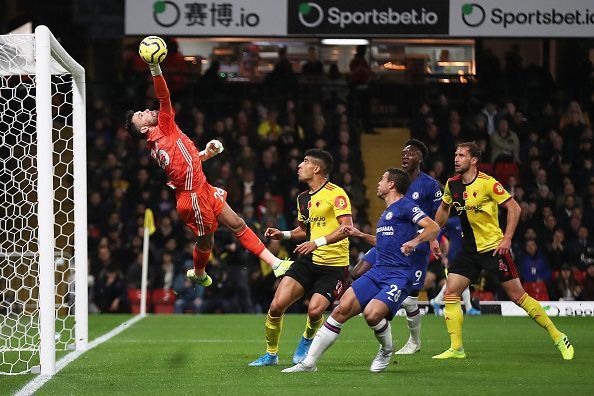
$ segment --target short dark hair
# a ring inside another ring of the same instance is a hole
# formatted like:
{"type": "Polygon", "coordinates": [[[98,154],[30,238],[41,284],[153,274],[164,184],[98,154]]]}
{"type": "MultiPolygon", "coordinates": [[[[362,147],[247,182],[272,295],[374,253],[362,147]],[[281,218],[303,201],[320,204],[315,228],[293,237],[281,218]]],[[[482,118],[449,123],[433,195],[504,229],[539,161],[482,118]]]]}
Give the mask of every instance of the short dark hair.
{"type": "Polygon", "coordinates": [[[324,150],[318,149],[310,149],[305,152],[304,156],[309,156],[318,160],[321,162],[322,168],[323,173],[327,176],[331,173],[333,168],[334,162],[332,155],[328,152],[324,150]]]}
{"type": "Polygon", "coordinates": [[[468,149],[471,156],[476,158],[480,161],[482,153],[478,144],[474,141],[471,142],[465,142],[458,144],[458,148],[464,148],[468,149]]]}
{"type": "Polygon", "coordinates": [[[143,136],[139,129],[136,126],[132,121],[132,119],[135,113],[133,110],[129,110],[128,112],[127,110],[125,117],[126,117],[125,126],[126,129],[131,136],[135,138],[142,138],[143,136]]]}
{"type": "Polygon", "coordinates": [[[425,159],[429,151],[426,145],[421,141],[417,139],[410,139],[405,143],[404,147],[411,146],[417,148],[420,152],[423,158],[424,159],[425,159]]]}
{"type": "Polygon", "coordinates": [[[389,168],[386,170],[388,173],[388,181],[394,182],[397,192],[404,195],[407,191],[410,185],[411,180],[409,174],[401,169],[397,168],[389,168]]]}

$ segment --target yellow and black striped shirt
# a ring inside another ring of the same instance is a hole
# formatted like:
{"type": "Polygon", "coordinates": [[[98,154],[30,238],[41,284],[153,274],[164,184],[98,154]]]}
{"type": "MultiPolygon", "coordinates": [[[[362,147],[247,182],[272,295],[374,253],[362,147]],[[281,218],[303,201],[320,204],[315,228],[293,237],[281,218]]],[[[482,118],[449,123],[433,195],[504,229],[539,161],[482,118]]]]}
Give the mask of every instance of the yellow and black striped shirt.
{"type": "MultiPolygon", "coordinates": [[[[321,188],[314,192],[304,191],[297,197],[298,217],[298,221],[306,225],[307,240],[312,241],[320,237],[326,236],[336,230],[340,225],[338,218],[345,215],[351,215],[351,207],[349,198],[345,191],[340,187],[327,181],[321,188]]],[[[345,266],[349,264],[349,242],[347,237],[338,242],[319,247],[313,252],[312,260],[314,264],[329,266],[345,266]]]]}
{"type": "Polygon", "coordinates": [[[464,184],[460,175],[451,178],[447,181],[442,199],[445,203],[454,207],[461,220],[463,245],[464,251],[482,253],[495,249],[504,237],[499,225],[498,212],[498,206],[511,198],[509,194],[497,180],[482,172],[478,172],[476,178],[468,184],[464,184]]]}

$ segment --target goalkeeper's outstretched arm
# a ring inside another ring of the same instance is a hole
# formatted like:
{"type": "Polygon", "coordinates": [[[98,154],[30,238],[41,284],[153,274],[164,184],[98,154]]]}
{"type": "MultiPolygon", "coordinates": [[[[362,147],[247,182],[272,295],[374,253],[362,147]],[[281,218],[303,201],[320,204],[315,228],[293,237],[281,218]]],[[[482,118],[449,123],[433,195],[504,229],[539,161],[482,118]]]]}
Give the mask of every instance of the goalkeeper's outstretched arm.
{"type": "Polygon", "coordinates": [[[157,99],[159,100],[160,108],[160,112],[171,115],[173,114],[173,109],[170,98],[170,93],[163,75],[159,64],[149,64],[149,68],[153,77],[154,86],[157,99]]]}

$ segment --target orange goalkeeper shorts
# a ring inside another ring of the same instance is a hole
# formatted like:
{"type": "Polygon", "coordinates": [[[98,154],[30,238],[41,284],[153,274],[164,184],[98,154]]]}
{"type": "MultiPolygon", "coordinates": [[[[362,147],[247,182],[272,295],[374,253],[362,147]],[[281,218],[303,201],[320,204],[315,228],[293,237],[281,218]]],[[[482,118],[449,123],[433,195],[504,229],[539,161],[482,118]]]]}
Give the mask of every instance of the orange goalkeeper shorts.
{"type": "Polygon", "coordinates": [[[176,209],[180,217],[193,232],[197,236],[201,236],[216,232],[218,225],[217,218],[225,206],[227,192],[220,188],[214,187],[205,182],[199,189],[188,191],[176,191],[176,209]]]}

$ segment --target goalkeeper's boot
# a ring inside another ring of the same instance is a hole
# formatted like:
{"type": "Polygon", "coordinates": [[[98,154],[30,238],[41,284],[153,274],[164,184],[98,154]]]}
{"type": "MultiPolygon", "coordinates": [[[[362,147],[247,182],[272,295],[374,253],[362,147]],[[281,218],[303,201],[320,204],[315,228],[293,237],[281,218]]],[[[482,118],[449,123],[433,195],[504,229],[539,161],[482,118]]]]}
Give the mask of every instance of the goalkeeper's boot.
{"type": "Polygon", "coordinates": [[[567,336],[565,334],[561,333],[561,337],[555,342],[555,344],[560,351],[564,360],[569,360],[573,359],[574,355],[574,348],[569,341],[567,336]]]}
{"type": "Polygon", "coordinates": [[[313,366],[307,366],[302,362],[299,363],[291,367],[285,369],[280,372],[286,373],[301,372],[313,372],[317,371],[317,367],[315,365],[313,366]]]}
{"type": "Polygon", "coordinates": [[[466,358],[466,355],[463,349],[461,350],[456,350],[452,348],[449,348],[449,349],[440,354],[436,355],[431,358],[436,359],[462,359],[466,358]]]}
{"type": "Polygon", "coordinates": [[[274,274],[277,278],[283,276],[291,266],[294,262],[294,261],[287,259],[285,259],[276,265],[272,267],[274,274]]]}
{"type": "Polygon", "coordinates": [[[308,339],[302,336],[302,337],[295,351],[293,358],[293,363],[296,364],[300,363],[305,358],[310,347],[313,341],[313,339],[308,339]]]}
{"type": "Polygon", "coordinates": [[[478,310],[474,308],[470,308],[470,309],[466,311],[466,314],[472,316],[476,316],[481,315],[481,311],[478,310]]]}
{"type": "Polygon", "coordinates": [[[206,287],[210,286],[212,283],[212,279],[209,275],[205,273],[202,277],[198,277],[195,273],[195,269],[189,269],[186,274],[186,278],[196,284],[201,286],[206,287]]]}
{"type": "Polygon", "coordinates": [[[278,364],[278,355],[274,354],[274,355],[267,352],[267,353],[259,357],[259,358],[252,362],[247,365],[252,366],[258,367],[261,366],[274,366],[278,364]]]}
{"type": "Polygon", "coordinates": [[[418,344],[414,342],[409,338],[406,344],[394,354],[399,355],[411,355],[416,353],[420,351],[421,349],[420,340],[418,344]]]}

